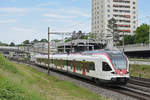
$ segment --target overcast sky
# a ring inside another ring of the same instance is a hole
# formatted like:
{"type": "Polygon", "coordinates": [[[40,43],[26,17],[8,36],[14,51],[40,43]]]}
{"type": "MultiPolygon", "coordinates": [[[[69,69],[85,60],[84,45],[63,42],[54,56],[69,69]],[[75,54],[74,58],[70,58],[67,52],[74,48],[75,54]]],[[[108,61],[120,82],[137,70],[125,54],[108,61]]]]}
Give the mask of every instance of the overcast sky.
{"type": "MultiPolygon", "coordinates": [[[[69,32],[81,30],[84,32],[90,32],[91,30],[91,0],[0,0],[0,41],[2,42],[9,43],[11,42],[20,43],[24,40],[32,40],[36,38],[36,39],[47,38],[47,27],[49,26],[51,29],[51,31],[58,31],[69,32]]],[[[148,18],[144,17],[150,15],[150,0],[139,0],[139,24],[143,23],[148,23],[148,18]]],[[[54,36],[50,38],[58,38],[58,36],[54,36]]]]}

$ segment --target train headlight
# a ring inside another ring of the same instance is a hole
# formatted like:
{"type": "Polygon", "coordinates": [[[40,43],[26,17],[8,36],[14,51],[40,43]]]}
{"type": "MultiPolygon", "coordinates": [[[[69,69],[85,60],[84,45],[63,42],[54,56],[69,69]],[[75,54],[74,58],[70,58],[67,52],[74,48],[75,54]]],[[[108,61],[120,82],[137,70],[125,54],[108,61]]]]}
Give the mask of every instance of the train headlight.
{"type": "Polygon", "coordinates": [[[127,74],[129,74],[128,70],[126,73],[127,74]]]}

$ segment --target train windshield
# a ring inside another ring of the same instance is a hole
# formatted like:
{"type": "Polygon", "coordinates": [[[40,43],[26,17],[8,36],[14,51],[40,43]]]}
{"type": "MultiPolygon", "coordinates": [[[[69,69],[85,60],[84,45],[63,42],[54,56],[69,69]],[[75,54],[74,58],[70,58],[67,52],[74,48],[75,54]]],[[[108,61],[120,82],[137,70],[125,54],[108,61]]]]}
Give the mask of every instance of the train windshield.
{"type": "Polygon", "coordinates": [[[113,64],[116,69],[126,69],[127,65],[127,61],[125,56],[121,53],[115,53],[117,54],[112,53],[110,54],[109,52],[110,58],[113,64]]]}

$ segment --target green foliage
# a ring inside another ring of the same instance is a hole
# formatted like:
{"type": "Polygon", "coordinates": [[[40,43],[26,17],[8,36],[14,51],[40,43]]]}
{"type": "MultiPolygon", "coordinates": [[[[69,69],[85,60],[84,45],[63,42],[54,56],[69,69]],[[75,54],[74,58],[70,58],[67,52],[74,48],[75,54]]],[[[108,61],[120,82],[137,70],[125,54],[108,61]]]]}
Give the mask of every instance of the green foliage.
{"type": "Polygon", "coordinates": [[[10,45],[11,46],[15,46],[15,43],[11,42],[10,45]]]}
{"type": "MultiPolygon", "coordinates": [[[[90,37],[90,39],[94,39],[95,38],[93,33],[89,33],[89,35],[84,35],[79,38],[82,39],[88,40],[90,37]]],[[[68,37],[70,38],[66,38],[65,42],[69,42],[72,41],[72,37],[68,37]]]]}
{"type": "Polygon", "coordinates": [[[130,44],[134,44],[134,42],[135,36],[133,35],[134,36],[130,35],[125,35],[124,37],[125,45],[130,44]]]}
{"type": "Polygon", "coordinates": [[[40,41],[36,39],[35,38],[32,42],[32,43],[36,43],[40,41]]]}
{"type": "Polygon", "coordinates": [[[20,86],[19,86],[13,82],[4,78],[0,77],[1,81],[0,79],[0,100],[42,100],[41,97],[37,96],[37,94],[32,93],[28,93],[26,89],[25,89],[20,86]]]}
{"type": "Polygon", "coordinates": [[[93,94],[95,93],[92,93],[86,89],[78,87],[77,85],[71,83],[71,82],[62,81],[58,81],[57,80],[56,85],[63,90],[67,91],[69,94],[70,95],[74,95],[72,96],[78,97],[82,100],[82,98],[87,98],[84,100],[109,100],[102,97],[98,97],[100,96],[93,94]],[[79,92],[76,92],[77,91],[79,92]]]}
{"type": "Polygon", "coordinates": [[[8,44],[0,42],[0,46],[8,46],[8,44]]]}
{"type": "Polygon", "coordinates": [[[0,68],[2,68],[4,70],[9,71],[15,73],[17,73],[18,72],[15,66],[10,63],[6,58],[3,58],[5,57],[0,54],[0,68]]]}
{"type": "Polygon", "coordinates": [[[27,40],[23,41],[23,43],[24,45],[29,44],[30,44],[30,41],[28,40],[27,40]]]}
{"type": "Polygon", "coordinates": [[[55,39],[50,41],[54,42],[52,41],[56,42],[56,43],[61,41],[62,40],[55,39]]]}
{"type": "Polygon", "coordinates": [[[0,54],[0,72],[1,70],[0,75],[0,100],[44,100],[42,99],[38,96],[35,95],[38,95],[33,93],[35,92],[29,93],[26,87],[25,89],[24,87],[21,83],[21,85],[17,83],[18,81],[16,83],[17,78],[21,80],[20,78],[25,76],[24,75],[24,74],[19,71],[18,70],[15,65],[11,63],[0,54]]]}
{"type": "Polygon", "coordinates": [[[46,39],[41,39],[40,42],[48,42],[48,40],[46,39]]]}
{"type": "MultiPolygon", "coordinates": [[[[149,42],[149,25],[145,24],[142,24],[141,26],[136,29],[136,34],[132,36],[133,35],[126,35],[124,36],[125,44],[125,45],[132,44],[136,44],[141,43],[148,44],[149,42]]],[[[119,44],[120,45],[122,45],[122,39],[119,44]]]]}
{"type": "Polygon", "coordinates": [[[24,94],[23,96],[24,90],[21,89],[16,86],[11,82],[10,82],[7,80],[1,78],[0,83],[0,100],[26,100],[24,94]]]}
{"type": "Polygon", "coordinates": [[[131,65],[130,66],[130,75],[135,77],[148,78],[150,79],[150,66],[148,65],[137,65],[133,64],[131,65]]]}
{"type": "Polygon", "coordinates": [[[148,43],[149,41],[149,26],[150,25],[145,24],[141,25],[141,26],[137,28],[135,37],[134,42],[135,43],[148,43]]]}
{"type": "Polygon", "coordinates": [[[72,39],[71,36],[69,39],[68,37],[65,41],[65,42],[69,42],[73,40],[72,39]]]}
{"type": "Polygon", "coordinates": [[[82,39],[84,39],[88,40],[89,36],[87,35],[85,35],[80,38],[82,39]]]}
{"type": "Polygon", "coordinates": [[[95,37],[94,38],[94,33],[90,33],[89,35],[90,39],[94,39],[95,37]]]}

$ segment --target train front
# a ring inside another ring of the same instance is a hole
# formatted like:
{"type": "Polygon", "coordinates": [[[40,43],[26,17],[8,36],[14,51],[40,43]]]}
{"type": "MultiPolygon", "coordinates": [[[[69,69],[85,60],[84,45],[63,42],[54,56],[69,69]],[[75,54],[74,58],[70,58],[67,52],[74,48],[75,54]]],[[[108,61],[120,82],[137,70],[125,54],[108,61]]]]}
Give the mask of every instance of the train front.
{"type": "Polygon", "coordinates": [[[128,82],[129,78],[129,63],[128,59],[123,53],[114,51],[113,52],[109,52],[107,53],[109,57],[112,67],[113,71],[112,69],[111,76],[111,82],[117,84],[126,84],[128,82]]]}

